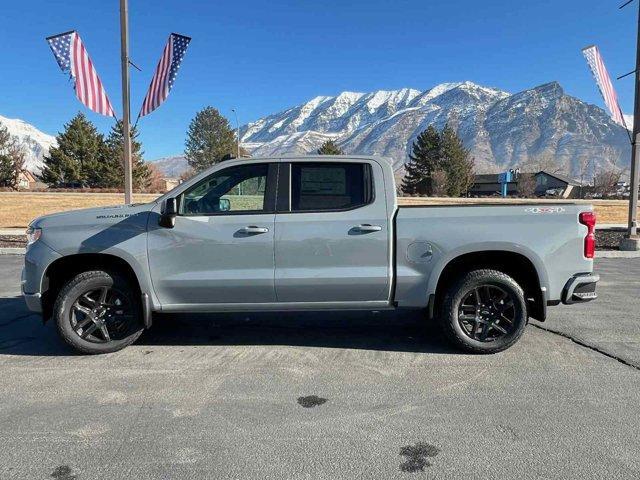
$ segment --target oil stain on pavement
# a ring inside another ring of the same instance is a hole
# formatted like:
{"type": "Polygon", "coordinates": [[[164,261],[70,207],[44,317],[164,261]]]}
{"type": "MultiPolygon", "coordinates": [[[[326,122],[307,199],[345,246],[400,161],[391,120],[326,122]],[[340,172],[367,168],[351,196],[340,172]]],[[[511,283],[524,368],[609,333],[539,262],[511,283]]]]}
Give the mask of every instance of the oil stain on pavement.
{"type": "Polygon", "coordinates": [[[428,459],[437,456],[440,451],[440,449],[436,446],[424,443],[417,443],[412,446],[405,446],[400,449],[400,455],[404,456],[406,459],[400,466],[400,470],[404,472],[413,472],[424,471],[424,468],[432,465],[428,459]]]}
{"type": "Polygon", "coordinates": [[[327,399],[319,397],[315,395],[300,397],[297,400],[298,404],[305,408],[312,408],[323,404],[327,402],[327,399]]]}
{"type": "Polygon", "coordinates": [[[75,475],[70,467],[66,465],[57,467],[50,476],[56,480],[76,480],[78,477],[75,475]]]}

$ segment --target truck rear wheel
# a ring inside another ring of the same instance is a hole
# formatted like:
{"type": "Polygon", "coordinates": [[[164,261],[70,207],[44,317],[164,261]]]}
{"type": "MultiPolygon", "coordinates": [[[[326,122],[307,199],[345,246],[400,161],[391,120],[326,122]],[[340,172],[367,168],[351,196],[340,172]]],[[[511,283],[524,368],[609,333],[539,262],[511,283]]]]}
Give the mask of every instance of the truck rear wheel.
{"type": "Polygon", "coordinates": [[[522,289],[514,279],[501,272],[488,269],[470,271],[451,285],[445,294],[441,309],[440,320],[444,334],[455,346],[471,353],[494,353],[505,350],[517,342],[524,332],[528,318],[526,302],[522,289]]]}
{"type": "Polygon", "coordinates": [[[79,352],[91,354],[108,353],[120,350],[134,342],[141,334],[143,330],[141,303],[133,294],[135,290],[127,279],[115,273],[97,270],[78,274],[65,285],[58,294],[53,312],[59,334],[65,342],[79,352]]]}

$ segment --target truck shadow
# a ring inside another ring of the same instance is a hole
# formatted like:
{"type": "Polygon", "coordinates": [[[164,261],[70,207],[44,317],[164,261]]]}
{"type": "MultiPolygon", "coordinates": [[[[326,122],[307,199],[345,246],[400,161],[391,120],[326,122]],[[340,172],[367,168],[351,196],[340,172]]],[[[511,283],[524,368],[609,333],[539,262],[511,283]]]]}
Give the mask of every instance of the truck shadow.
{"type": "Polygon", "coordinates": [[[153,327],[142,336],[138,343],[149,345],[280,345],[356,349],[409,352],[442,353],[456,353],[446,342],[434,324],[426,321],[420,313],[406,312],[331,311],[315,312],[265,312],[255,313],[189,314],[155,315],[153,327]]]}
{"type": "MultiPolygon", "coordinates": [[[[274,312],[207,314],[169,314],[155,315],[153,327],[142,335],[135,345],[162,346],[186,346],[280,345],[426,353],[453,354],[458,352],[450,348],[433,324],[427,323],[419,312],[326,312],[274,312]]],[[[27,310],[22,297],[0,298],[0,355],[33,356],[65,356],[75,353],[59,339],[53,322],[43,325],[39,315],[32,314],[27,310]]]]}

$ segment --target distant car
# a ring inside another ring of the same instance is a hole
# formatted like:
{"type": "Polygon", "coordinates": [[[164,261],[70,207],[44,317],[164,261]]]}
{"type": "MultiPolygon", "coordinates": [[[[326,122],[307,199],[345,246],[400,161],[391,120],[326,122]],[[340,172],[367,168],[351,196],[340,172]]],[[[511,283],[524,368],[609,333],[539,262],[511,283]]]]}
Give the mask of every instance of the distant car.
{"type": "Polygon", "coordinates": [[[593,300],[598,276],[593,273],[595,215],[590,206],[570,204],[418,206],[398,207],[391,163],[374,157],[321,156],[230,160],[209,169],[149,204],[89,209],[42,216],[31,223],[22,281],[23,294],[30,309],[54,320],[62,339],[82,353],[114,352],[132,343],[152,324],[152,312],[205,312],[282,310],[413,309],[424,311],[425,318],[436,318],[449,340],[467,352],[494,353],[513,345],[523,333],[529,316],[544,322],[548,306],[593,300]]]}

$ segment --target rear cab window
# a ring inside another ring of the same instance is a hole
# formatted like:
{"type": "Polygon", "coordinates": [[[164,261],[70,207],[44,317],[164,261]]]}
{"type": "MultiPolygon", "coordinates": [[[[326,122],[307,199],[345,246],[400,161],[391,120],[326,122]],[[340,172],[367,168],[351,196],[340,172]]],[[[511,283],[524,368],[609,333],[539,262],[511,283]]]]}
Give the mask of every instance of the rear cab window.
{"type": "Polygon", "coordinates": [[[301,162],[291,164],[291,212],[336,211],[353,209],[372,203],[374,196],[370,164],[364,163],[310,162],[301,162]]]}

